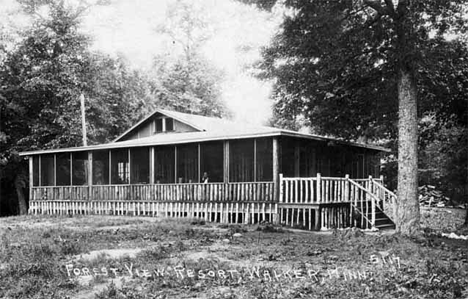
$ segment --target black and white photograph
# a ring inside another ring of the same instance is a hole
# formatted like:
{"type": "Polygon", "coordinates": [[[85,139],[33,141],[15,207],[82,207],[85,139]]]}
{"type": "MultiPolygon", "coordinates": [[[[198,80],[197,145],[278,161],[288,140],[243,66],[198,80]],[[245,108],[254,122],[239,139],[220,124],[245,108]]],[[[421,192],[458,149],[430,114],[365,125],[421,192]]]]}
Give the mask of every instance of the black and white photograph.
{"type": "Polygon", "coordinates": [[[468,299],[468,3],[461,0],[0,0],[0,299],[247,299],[340,298],[468,299]]]}

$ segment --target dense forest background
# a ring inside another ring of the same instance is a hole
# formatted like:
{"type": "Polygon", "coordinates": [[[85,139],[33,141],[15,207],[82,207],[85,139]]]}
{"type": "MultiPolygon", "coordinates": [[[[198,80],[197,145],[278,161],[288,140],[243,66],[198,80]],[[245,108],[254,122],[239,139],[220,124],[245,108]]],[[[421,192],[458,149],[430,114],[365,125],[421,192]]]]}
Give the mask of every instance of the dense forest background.
{"type": "Polygon", "coordinates": [[[166,20],[170,26],[157,28],[160,32],[176,39],[183,51],[181,55],[174,57],[155,57],[153,67],[146,72],[133,68],[124,57],[115,57],[91,49],[91,38],[80,31],[83,16],[96,5],[108,5],[99,3],[92,5],[82,2],[78,5],[71,5],[64,1],[41,1],[29,0],[20,2],[22,9],[32,20],[27,28],[17,31],[2,26],[0,49],[0,168],[1,192],[0,215],[11,215],[25,212],[24,200],[28,177],[25,161],[17,155],[22,151],[63,147],[80,146],[82,140],[80,110],[80,94],[86,98],[86,115],[88,144],[109,142],[157,107],[211,116],[228,117],[229,113],[222,100],[219,86],[222,81],[223,73],[201,55],[199,49],[204,41],[203,29],[205,25],[189,4],[178,1],[168,9],[166,20]]]}
{"type": "MultiPolygon", "coordinates": [[[[392,149],[392,154],[385,157],[384,172],[390,189],[397,189],[398,91],[398,68],[403,62],[411,65],[418,98],[417,124],[418,180],[419,185],[432,185],[458,204],[466,202],[468,197],[468,62],[467,9],[463,1],[411,1],[405,16],[410,24],[409,43],[412,47],[403,56],[395,50],[398,35],[394,29],[399,20],[392,1],[281,1],[240,1],[268,12],[281,6],[284,16],[275,36],[263,50],[261,59],[249,69],[260,78],[273,82],[272,103],[274,113],[270,123],[278,127],[308,130],[312,133],[334,136],[349,140],[378,143],[392,149]]],[[[133,68],[124,56],[114,57],[93,49],[90,38],[80,30],[83,16],[96,5],[109,5],[104,1],[90,5],[86,2],[68,6],[66,1],[40,0],[18,0],[23,11],[31,20],[26,29],[16,30],[0,26],[0,216],[25,213],[27,198],[27,165],[17,154],[22,151],[81,145],[80,94],[85,96],[89,144],[95,144],[111,140],[156,107],[206,115],[228,117],[232,115],[222,97],[221,87],[225,74],[200,52],[209,34],[203,11],[195,11],[190,1],[177,1],[167,10],[165,26],[156,27],[157,34],[164,34],[180,46],[180,55],[170,57],[155,55],[152,66],[147,72],[133,68]]]]}

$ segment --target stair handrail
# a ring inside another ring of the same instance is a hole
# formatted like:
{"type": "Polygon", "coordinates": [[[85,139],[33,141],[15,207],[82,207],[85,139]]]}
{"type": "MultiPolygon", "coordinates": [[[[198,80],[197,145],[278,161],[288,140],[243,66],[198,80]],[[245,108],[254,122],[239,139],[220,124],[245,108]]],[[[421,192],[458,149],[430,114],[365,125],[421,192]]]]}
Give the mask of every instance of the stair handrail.
{"type": "Polygon", "coordinates": [[[370,223],[372,227],[376,226],[372,224],[371,220],[369,220],[367,216],[364,213],[358,209],[357,205],[356,205],[351,202],[350,205],[351,203],[352,208],[354,208],[354,210],[358,212],[361,216],[362,217],[369,223],[370,223]]]}
{"type": "MultiPolygon", "coordinates": [[[[378,202],[379,198],[370,191],[359,184],[353,180],[349,178],[347,178],[348,182],[362,190],[372,198],[371,202],[372,212],[372,218],[370,222],[373,228],[374,226],[375,228],[375,203],[376,199],[378,202]]],[[[365,218],[368,220],[366,216],[365,218]]]]}
{"type": "Polygon", "coordinates": [[[382,184],[374,180],[373,183],[375,185],[381,189],[384,193],[384,195],[382,199],[383,201],[387,201],[387,198],[385,194],[388,194],[391,201],[392,210],[392,214],[391,219],[394,223],[396,218],[395,215],[396,211],[396,207],[397,195],[393,192],[391,191],[382,184]]]}

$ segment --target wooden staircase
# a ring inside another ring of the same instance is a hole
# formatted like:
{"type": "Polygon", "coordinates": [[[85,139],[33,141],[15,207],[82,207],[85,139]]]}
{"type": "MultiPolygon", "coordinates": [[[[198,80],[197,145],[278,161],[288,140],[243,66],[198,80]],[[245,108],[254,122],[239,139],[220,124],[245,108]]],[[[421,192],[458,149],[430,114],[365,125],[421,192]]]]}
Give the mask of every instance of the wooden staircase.
{"type": "Polygon", "coordinates": [[[371,177],[364,179],[351,179],[348,174],[344,178],[332,177],[323,177],[318,173],[316,177],[302,178],[293,177],[285,179],[280,173],[279,198],[277,209],[278,213],[277,222],[287,226],[308,228],[309,230],[354,227],[365,229],[395,229],[395,217],[396,195],[383,185],[383,178],[375,179],[371,177]]]}
{"type": "Polygon", "coordinates": [[[355,226],[365,229],[395,229],[396,227],[394,221],[395,213],[396,195],[385,187],[381,182],[374,180],[370,177],[368,181],[365,181],[365,184],[349,179],[352,184],[359,188],[362,192],[361,201],[351,203],[351,208],[353,209],[354,221],[355,226]]]}
{"type": "Polygon", "coordinates": [[[372,226],[372,210],[369,205],[361,207],[353,205],[354,211],[354,226],[364,229],[375,228],[381,230],[390,229],[394,229],[396,228],[395,224],[387,214],[385,214],[383,210],[378,206],[375,207],[375,222],[372,226]]]}

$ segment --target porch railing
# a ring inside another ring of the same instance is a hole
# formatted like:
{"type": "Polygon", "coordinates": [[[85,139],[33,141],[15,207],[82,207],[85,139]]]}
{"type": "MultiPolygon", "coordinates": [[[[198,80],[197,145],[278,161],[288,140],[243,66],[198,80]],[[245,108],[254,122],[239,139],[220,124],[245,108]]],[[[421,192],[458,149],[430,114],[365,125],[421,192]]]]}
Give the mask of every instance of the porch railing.
{"type": "Polygon", "coordinates": [[[241,223],[250,224],[265,221],[276,222],[278,213],[277,204],[274,198],[274,182],[248,182],[246,183],[169,184],[145,185],[118,185],[33,187],[31,191],[31,197],[29,213],[36,214],[74,215],[78,214],[129,215],[147,215],[169,217],[194,217],[216,222],[229,223],[241,223]]]}
{"type": "Polygon", "coordinates": [[[378,197],[378,193],[383,191],[377,190],[377,182],[381,186],[382,179],[350,179],[348,175],[342,178],[334,177],[323,177],[318,173],[316,177],[300,178],[287,178],[280,175],[280,191],[279,202],[289,204],[320,204],[343,203],[349,203],[353,202],[371,200],[371,193],[378,197]]]}
{"type": "MultiPolygon", "coordinates": [[[[344,178],[330,177],[323,177],[318,173],[316,177],[302,178],[286,178],[280,175],[279,200],[280,207],[282,206],[287,209],[307,209],[323,207],[321,215],[322,227],[328,222],[328,218],[337,218],[334,222],[340,225],[346,222],[360,222],[351,224],[358,225],[363,228],[370,228],[376,226],[376,215],[379,209],[383,212],[394,222],[395,217],[394,210],[395,212],[396,195],[383,186],[383,178],[350,179],[347,174],[344,178]],[[348,204],[349,210],[349,217],[344,215],[342,211],[336,211],[341,207],[331,208],[329,204],[348,204]]],[[[287,215],[285,218],[289,219],[287,215]]]]}
{"type": "Polygon", "coordinates": [[[31,192],[32,200],[70,200],[89,201],[128,200],[147,201],[170,202],[223,202],[227,201],[246,202],[274,202],[274,187],[273,182],[238,182],[234,183],[211,183],[205,184],[201,183],[173,184],[159,184],[151,185],[147,184],[131,185],[105,185],[83,186],[49,186],[33,187],[31,192]]]}

